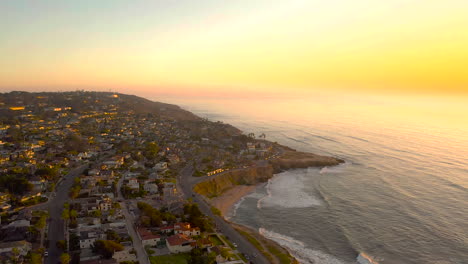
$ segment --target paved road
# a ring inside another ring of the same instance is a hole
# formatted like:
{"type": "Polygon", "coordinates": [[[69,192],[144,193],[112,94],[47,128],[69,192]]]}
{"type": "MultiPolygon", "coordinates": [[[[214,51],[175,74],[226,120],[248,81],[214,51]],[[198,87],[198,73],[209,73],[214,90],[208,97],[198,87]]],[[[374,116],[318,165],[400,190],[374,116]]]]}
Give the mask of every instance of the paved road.
{"type": "MultiPolygon", "coordinates": [[[[121,202],[122,210],[123,213],[125,218],[127,227],[129,234],[132,238],[132,242],[135,250],[136,250],[137,254],[137,258],[140,264],[150,264],[150,263],[145,250],[136,232],[135,227],[134,225],[135,221],[133,217],[129,212],[126,202],[121,202]]],[[[119,181],[117,185],[118,193],[119,200],[124,198],[123,197],[121,192],[121,188],[123,180],[123,176],[122,176],[119,181]]]]}
{"type": "MultiPolygon", "coordinates": [[[[47,203],[35,207],[39,210],[49,209],[50,220],[49,218],[48,234],[49,246],[47,250],[49,254],[49,256],[45,258],[44,264],[55,264],[59,263],[59,258],[62,251],[56,247],[57,241],[65,239],[65,227],[64,222],[61,218],[63,207],[65,203],[69,198],[69,191],[73,184],[75,178],[83,174],[83,173],[89,166],[89,164],[85,164],[70,171],[67,175],[63,177],[61,182],[56,187],[56,196],[51,198],[47,203]]],[[[98,162],[114,154],[114,152],[105,152],[98,162]]]]}
{"type": "MultiPolygon", "coordinates": [[[[48,232],[49,246],[48,250],[49,256],[45,260],[45,264],[55,264],[59,263],[59,258],[62,251],[56,247],[56,242],[65,239],[65,231],[64,222],[61,218],[61,214],[63,209],[64,204],[68,199],[69,188],[70,189],[74,182],[74,178],[82,174],[88,166],[87,164],[74,169],[67,174],[62,181],[56,188],[56,196],[50,200],[47,204],[42,205],[44,209],[48,207],[50,216],[48,232]]],[[[41,209],[41,205],[36,208],[41,209]]]]}
{"type": "Polygon", "coordinates": [[[193,197],[194,202],[198,203],[200,210],[206,215],[213,219],[218,229],[232,241],[238,245],[238,251],[250,257],[256,253],[257,257],[253,259],[251,258],[252,263],[268,264],[269,262],[253,245],[240,234],[227,222],[221,217],[213,214],[211,210],[211,206],[199,195],[193,192],[193,185],[207,179],[209,177],[193,177],[193,168],[189,165],[182,169],[178,177],[178,183],[186,197],[193,197]]]}

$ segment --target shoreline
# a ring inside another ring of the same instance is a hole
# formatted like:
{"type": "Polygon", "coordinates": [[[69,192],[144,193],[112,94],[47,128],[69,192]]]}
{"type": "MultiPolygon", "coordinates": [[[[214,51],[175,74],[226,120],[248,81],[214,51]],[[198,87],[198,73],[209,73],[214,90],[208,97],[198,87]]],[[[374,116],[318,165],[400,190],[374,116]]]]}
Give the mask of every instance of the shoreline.
{"type": "Polygon", "coordinates": [[[273,264],[288,264],[286,263],[296,264],[300,263],[290,250],[271,239],[266,237],[260,233],[260,231],[248,226],[231,221],[229,217],[235,205],[248,195],[253,192],[259,187],[266,183],[262,182],[259,182],[253,185],[237,185],[222,193],[222,195],[212,198],[203,197],[208,204],[215,207],[221,211],[221,217],[235,229],[239,233],[251,243],[273,264]]]}
{"type": "Polygon", "coordinates": [[[246,196],[254,191],[260,184],[255,185],[237,185],[226,191],[221,195],[208,200],[210,204],[220,210],[223,217],[227,217],[230,211],[233,209],[234,205],[244,198],[246,196]]]}

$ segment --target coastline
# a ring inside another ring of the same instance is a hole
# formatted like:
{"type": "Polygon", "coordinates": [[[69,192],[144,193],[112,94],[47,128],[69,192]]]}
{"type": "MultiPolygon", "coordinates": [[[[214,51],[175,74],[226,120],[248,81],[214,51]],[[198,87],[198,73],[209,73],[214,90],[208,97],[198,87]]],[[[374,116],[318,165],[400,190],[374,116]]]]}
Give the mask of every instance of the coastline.
{"type": "Polygon", "coordinates": [[[210,204],[215,207],[221,211],[222,216],[227,216],[234,206],[237,203],[244,197],[254,191],[258,185],[237,185],[223,193],[223,195],[213,198],[209,200],[210,204]]]}
{"type": "Polygon", "coordinates": [[[300,152],[282,145],[277,145],[282,149],[281,153],[275,158],[268,161],[260,166],[255,166],[221,173],[205,179],[194,186],[194,191],[201,195],[208,204],[218,209],[221,213],[221,217],[233,227],[253,245],[272,263],[278,264],[299,263],[299,260],[287,249],[276,242],[262,235],[259,230],[255,230],[247,226],[238,224],[230,221],[228,217],[234,206],[246,196],[251,193],[259,186],[263,184],[273,177],[278,173],[292,169],[301,168],[335,166],[345,162],[346,161],[337,158],[317,155],[312,153],[300,152]]]}

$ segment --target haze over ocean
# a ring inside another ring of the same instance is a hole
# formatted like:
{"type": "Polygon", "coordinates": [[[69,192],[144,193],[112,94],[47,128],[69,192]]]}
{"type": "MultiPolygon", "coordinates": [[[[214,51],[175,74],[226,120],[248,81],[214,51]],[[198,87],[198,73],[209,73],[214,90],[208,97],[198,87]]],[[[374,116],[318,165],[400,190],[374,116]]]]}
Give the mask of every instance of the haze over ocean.
{"type": "Polygon", "coordinates": [[[461,100],[429,97],[417,100],[401,97],[341,96],[319,96],[297,99],[230,99],[156,98],[160,100],[177,104],[203,117],[232,124],[246,132],[265,133],[268,140],[275,141],[300,150],[341,157],[346,160],[345,164],[332,168],[294,170],[281,173],[239,202],[232,213],[231,220],[259,229],[266,236],[275,240],[289,249],[304,263],[352,263],[360,252],[365,252],[383,263],[468,263],[468,116],[468,106],[461,100]]]}

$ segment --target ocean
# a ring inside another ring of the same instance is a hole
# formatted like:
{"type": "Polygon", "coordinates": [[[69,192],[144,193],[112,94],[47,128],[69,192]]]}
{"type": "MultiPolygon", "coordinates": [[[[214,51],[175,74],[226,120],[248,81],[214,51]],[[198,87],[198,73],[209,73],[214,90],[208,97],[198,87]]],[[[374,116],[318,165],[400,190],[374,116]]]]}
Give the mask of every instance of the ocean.
{"type": "Polygon", "coordinates": [[[424,263],[468,263],[468,98],[411,97],[352,95],[321,95],[298,98],[215,98],[207,99],[191,98],[159,97],[153,99],[175,104],[208,119],[232,124],[247,133],[266,134],[266,140],[275,141],[299,150],[343,158],[347,163],[334,167],[300,169],[281,172],[237,203],[230,213],[230,220],[259,230],[263,235],[276,241],[285,247],[303,263],[354,263],[358,254],[363,252],[371,256],[380,263],[396,264],[409,263],[419,264],[424,263]]]}

